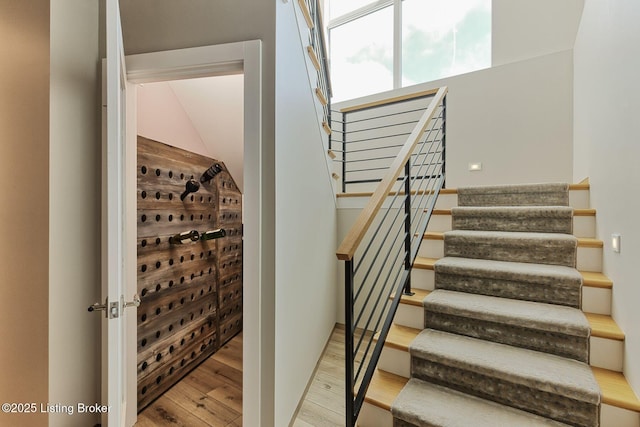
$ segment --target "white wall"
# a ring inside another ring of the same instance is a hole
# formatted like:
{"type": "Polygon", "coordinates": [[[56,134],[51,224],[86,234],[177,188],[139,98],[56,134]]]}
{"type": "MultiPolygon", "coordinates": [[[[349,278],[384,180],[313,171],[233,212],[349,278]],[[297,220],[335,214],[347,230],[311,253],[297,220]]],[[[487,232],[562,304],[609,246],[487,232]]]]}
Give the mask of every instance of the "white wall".
{"type": "Polygon", "coordinates": [[[572,182],[572,101],[572,50],[552,54],[512,63],[343,103],[335,104],[336,109],[391,96],[444,86],[450,87],[447,99],[446,186],[451,187],[562,181],[572,182]],[[482,162],[483,170],[478,172],[467,171],[469,162],[482,162]]]}
{"type": "MultiPolygon", "coordinates": [[[[49,314],[49,402],[75,406],[78,402],[93,403],[100,402],[100,327],[102,316],[86,312],[89,305],[100,300],[100,218],[101,164],[100,111],[98,36],[98,3],[81,0],[51,1],[50,149],[50,185],[49,314]]],[[[100,422],[100,416],[74,413],[72,417],[65,414],[49,414],[49,426],[82,426],[93,425],[100,422]]]]}
{"type": "Polygon", "coordinates": [[[335,323],[336,262],[336,214],[331,179],[326,165],[323,141],[327,137],[319,130],[314,104],[316,100],[310,87],[305,63],[306,51],[301,44],[294,12],[297,2],[278,3],[277,9],[276,90],[276,212],[276,409],[275,426],[287,426],[290,421],[335,323]]]}
{"type": "Polygon", "coordinates": [[[565,50],[573,48],[583,6],[585,0],[492,0],[492,65],[494,66],[565,50]]]}
{"type": "Polygon", "coordinates": [[[219,76],[210,78],[179,80],[169,83],[184,110],[189,117],[195,129],[199,134],[208,152],[208,156],[223,161],[241,191],[244,191],[243,172],[243,162],[244,158],[243,145],[244,138],[243,131],[243,117],[244,75],[240,74],[219,76]]]}
{"type": "Polygon", "coordinates": [[[640,37],[638,26],[640,19],[640,3],[636,0],[586,0],[583,15],[574,50],[575,82],[575,142],[575,178],[589,176],[591,185],[591,206],[597,209],[597,235],[605,242],[603,271],[614,281],[612,315],[625,333],[624,373],[636,392],[640,394],[640,310],[640,289],[638,281],[637,263],[640,258],[640,227],[637,220],[640,203],[638,188],[640,181],[640,169],[637,164],[640,157],[640,122],[637,115],[640,110],[640,59],[638,52],[640,37]],[[621,233],[621,252],[617,254],[611,251],[610,234],[621,233]]]}
{"type": "Polygon", "coordinates": [[[194,126],[191,120],[180,103],[169,82],[137,84],[137,125],[138,135],[195,153],[205,156],[211,156],[194,126]]]}

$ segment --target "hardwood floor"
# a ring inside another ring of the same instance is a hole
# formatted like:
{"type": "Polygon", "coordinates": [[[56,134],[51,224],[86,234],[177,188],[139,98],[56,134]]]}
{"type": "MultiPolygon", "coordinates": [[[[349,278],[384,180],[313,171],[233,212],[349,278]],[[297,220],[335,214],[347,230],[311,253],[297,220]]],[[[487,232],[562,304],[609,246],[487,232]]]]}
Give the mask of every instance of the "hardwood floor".
{"type": "MultiPolygon", "coordinates": [[[[154,427],[161,426],[184,427],[242,427],[242,333],[230,340],[226,345],[139,414],[135,427],[154,427]]],[[[344,426],[345,411],[344,394],[344,328],[336,327],[333,331],[318,365],[313,379],[304,397],[292,427],[331,427],[344,426]]]]}
{"type": "Polygon", "coordinates": [[[297,416],[292,425],[294,427],[326,427],[345,426],[345,394],[344,383],[345,379],[344,354],[344,328],[335,327],[317,367],[316,372],[299,409],[297,416]]]}
{"type": "Polygon", "coordinates": [[[208,359],[139,414],[135,427],[151,427],[164,426],[187,427],[242,427],[242,333],[240,333],[208,359]]]}

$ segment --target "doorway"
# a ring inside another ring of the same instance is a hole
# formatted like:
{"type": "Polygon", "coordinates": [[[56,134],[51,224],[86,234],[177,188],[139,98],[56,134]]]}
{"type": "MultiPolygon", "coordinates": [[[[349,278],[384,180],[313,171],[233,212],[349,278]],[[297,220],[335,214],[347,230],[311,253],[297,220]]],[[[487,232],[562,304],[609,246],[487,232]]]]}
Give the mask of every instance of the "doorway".
{"type": "MultiPolygon", "coordinates": [[[[262,410],[260,403],[260,368],[266,362],[260,349],[260,338],[271,323],[261,321],[264,311],[261,307],[261,257],[260,246],[262,206],[261,159],[262,122],[261,87],[261,41],[247,41],[229,44],[126,56],[128,83],[135,84],[157,82],[243,73],[244,104],[243,135],[244,154],[242,175],[244,200],[244,249],[243,280],[245,294],[253,297],[245,297],[243,307],[243,343],[242,347],[243,361],[243,407],[252,409],[250,413],[245,412],[244,422],[259,426],[262,410]]],[[[135,409],[135,355],[136,345],[128,345],[126,358],[129,371],[127,377],[127,407],[135,409]]],[[[127,111],[127,156],[135,158],[135,141],[137,126],[129,126],[137,120],[127,111]]],[[[128,221],[135,221],[135,203],[128,203],[127,215],[128,221]]],[[[135,283],[135,269],[128,268],[127,283],[135,283]]],[[[128,92],[128,111],[136,104],[135,95],[128,92]]],[[[129,246],[127,262],[136,265],[131,257],[136,251],[129,246]]],[[[136,173],[129,167],[126,180],[135,180],[136,173]]],[[[128,182],[128,188],[135,187],[134,183],[128,182]]],[[[127,419],[131,420],[131,409],[129,409],[127,419]]],[[[130,336],[132,326],[127,327],[130,336]]],[[[136,342],[128,338],[129,343],[136,342]]]]}

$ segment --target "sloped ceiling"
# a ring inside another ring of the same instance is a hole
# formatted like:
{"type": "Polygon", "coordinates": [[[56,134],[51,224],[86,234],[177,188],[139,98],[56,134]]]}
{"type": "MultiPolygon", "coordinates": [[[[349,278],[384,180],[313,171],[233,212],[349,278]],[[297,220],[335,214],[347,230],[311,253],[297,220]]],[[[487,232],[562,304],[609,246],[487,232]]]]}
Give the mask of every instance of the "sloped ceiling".
{"type": "Polygon", "coordinates": [[[243,75],[232,75],[146,84],[138,90],[138,132],[142,135],[178,147],[203,154],[224,162],[242,192],[243,190],[243,75]]]}

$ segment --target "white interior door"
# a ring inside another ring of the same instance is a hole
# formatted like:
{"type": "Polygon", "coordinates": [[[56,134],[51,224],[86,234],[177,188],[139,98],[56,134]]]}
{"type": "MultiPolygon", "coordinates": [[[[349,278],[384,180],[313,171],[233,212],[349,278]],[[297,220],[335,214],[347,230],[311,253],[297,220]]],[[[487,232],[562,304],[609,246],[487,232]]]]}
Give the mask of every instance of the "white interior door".
{"type": "Polygon", "coordinates": [[[127,142],[127,128],[134,127],[127,123],[127,115],[131,116],[131,109],[127,107],[127,80],[118,0],[106,0],[106,29],[107,43],[106,76],[106,132],[104,156],[103,217],[103,297],[106,302],[106,325],[103,329],[103,401],[110,407],[102,424],[112,427],[132,426],[136,418],[135,332],[136,308],[140,301],[135,294],[135,191],[125,187],[127,173],[135,172],[135,142],[133,149],[127,142]],[[130,246],[133,238],[133,252],[130,246]]]}

